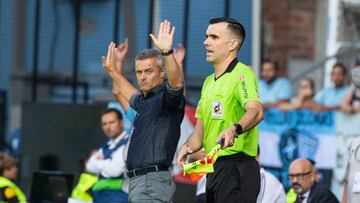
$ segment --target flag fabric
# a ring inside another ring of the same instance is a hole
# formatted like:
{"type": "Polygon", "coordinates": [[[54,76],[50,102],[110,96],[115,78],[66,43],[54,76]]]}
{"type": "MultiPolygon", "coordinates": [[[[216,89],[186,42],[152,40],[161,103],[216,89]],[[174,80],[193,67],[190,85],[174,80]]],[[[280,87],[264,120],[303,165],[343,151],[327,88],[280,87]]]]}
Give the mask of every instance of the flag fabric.
{"type": "Polygon", "coordinates": [[[204,158],[197,161],[186,164],[183,167],[183,175],[184,175],[188,174],[190,177],[192,182],[196,182],[201,179],[202,176],[208,173],[210,173],[214,172],[214,164],[217,158],[219,153],[218,153],[221,149],[221,145],[217,144],[210,152],[209,154],[204,157],[204,158]]]}

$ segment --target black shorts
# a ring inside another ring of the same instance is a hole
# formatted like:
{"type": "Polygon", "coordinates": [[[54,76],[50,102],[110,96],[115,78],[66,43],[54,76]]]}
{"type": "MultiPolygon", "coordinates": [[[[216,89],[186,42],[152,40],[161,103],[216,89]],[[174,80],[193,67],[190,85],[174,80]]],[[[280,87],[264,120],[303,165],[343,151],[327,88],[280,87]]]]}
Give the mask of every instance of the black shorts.
{"type": "Polygon", "coordinates": [[[258,162],[252,157],[246,155],[242,153],[237,154],[218,158],[215,164],[214,169],[214,173],[207,174],[206,195],[206,203],[230,203],[234,202],[239,203],[256,203],[257,197],[260,190],[260,170],[258,162]]]}

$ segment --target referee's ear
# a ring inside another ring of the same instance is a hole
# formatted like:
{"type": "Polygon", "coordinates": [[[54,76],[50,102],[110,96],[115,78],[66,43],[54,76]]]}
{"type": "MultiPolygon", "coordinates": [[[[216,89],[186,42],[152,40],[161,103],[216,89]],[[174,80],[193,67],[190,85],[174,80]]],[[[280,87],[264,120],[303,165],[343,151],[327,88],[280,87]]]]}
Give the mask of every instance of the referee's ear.
{"type": "Polygon", "coordinates": [[[230,51],[238,51],[240,44],[238,40],[236,39],[232,39],[230,43],[230,48],[229,46],[230,51]]]}

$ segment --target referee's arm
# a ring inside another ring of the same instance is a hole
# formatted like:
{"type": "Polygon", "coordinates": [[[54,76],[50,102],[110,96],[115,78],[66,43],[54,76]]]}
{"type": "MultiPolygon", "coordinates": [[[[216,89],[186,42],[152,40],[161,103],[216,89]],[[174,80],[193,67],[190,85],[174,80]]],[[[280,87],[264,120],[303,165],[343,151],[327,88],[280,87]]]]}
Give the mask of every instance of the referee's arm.
{"type": "MultiPolygon", "coordinates": [[[[245,108],[246,112],[245,113],[239,121],[235,123],[240,125],[242,129],[241,132],[242,133],[251,129],[254,127],[263,119],[264,115],[263,108],[260,102],[256,101],[250,101],[245,104],[245,108]]],[[[228,128],[219,134],[217,141],[219,143],[223,143],[222,148],[231,147],[234,143],[234,139],[237,137],[238,133],[237,134],[236,129],[235,125],[233,125],[228,128]]]]}
{"type": "Polygon", "coordinates": [[[197,121],[194,132],[192,134],[188,139],[186,143],[183,145],[179,151],[177,159],[177,163],[179,166],[183,166],[186,163],[187,155],[194,153],[202,149],[203,145],[203,141],[204,127],[203,122],[201,119],[197,119],[197,121]]]}
{"type": "Polygon", "coordinates": [[[256,101],[250,101],[245,104],[245,108],[246,112],[240,120],[241,121],[237,122],[242,128],[244,132],[251,129],[257,125],[263,118],[264,117],[264,113],[263,108],[260,102],[256,101]]]}

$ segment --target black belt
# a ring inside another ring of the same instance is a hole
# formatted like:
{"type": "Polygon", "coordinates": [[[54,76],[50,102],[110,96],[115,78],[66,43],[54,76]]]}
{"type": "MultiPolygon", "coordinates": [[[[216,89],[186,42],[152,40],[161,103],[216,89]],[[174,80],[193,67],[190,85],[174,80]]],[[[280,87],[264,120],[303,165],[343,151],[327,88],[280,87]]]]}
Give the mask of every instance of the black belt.
{"type": "Polygon", "coordinates": [[[151,172],[166,171],[170,170],[169,169],[169,167],[161,165],[154,165],[150,166],[141,168],[134,169],[127,172],[128,177],[131,178],[137,176],[144,175],[151,172]]]}

